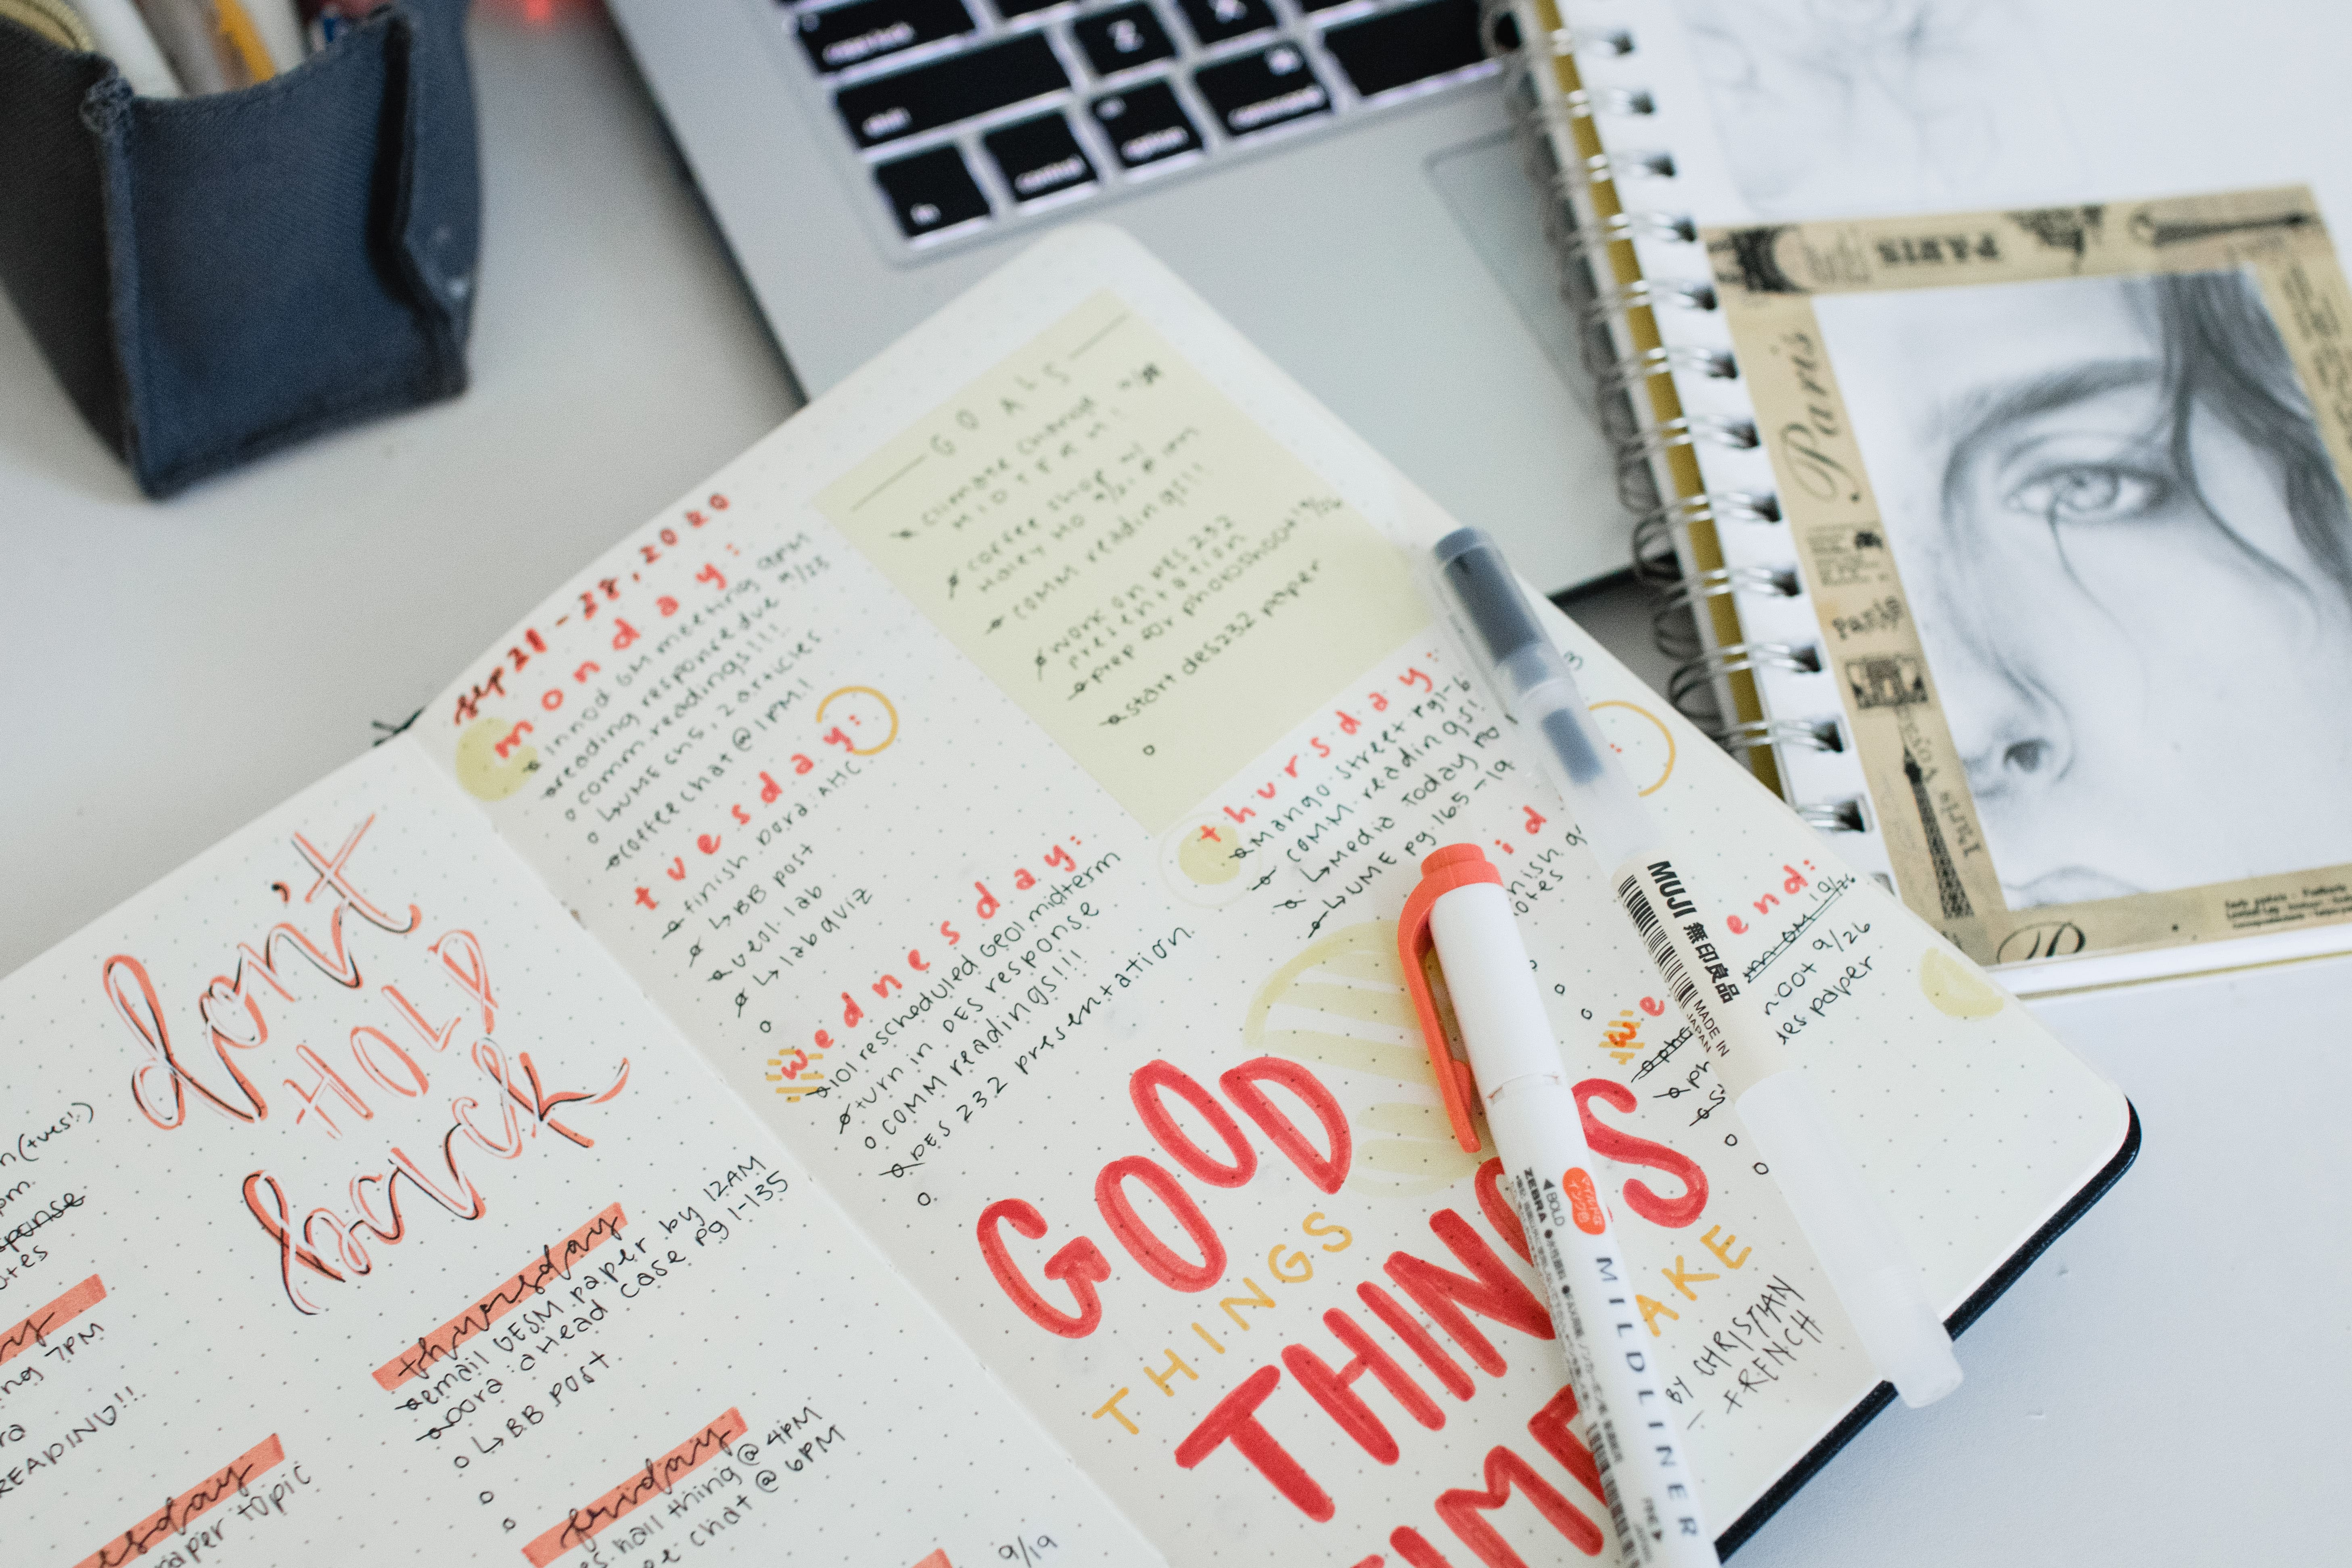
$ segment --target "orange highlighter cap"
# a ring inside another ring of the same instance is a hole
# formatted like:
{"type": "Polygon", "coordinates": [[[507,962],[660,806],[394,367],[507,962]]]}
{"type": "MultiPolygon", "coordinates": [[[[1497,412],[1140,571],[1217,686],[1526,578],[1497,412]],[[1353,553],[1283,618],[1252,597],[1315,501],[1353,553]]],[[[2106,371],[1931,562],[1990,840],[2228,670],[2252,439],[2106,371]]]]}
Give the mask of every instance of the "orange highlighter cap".
{"type": "Polygon", "coordinates": [[[1433,945],[1429,931],[1430,914],[1437,899],[1454,889],[1477,883],[1502,884],[1502,877],[1475,844],[1461,843],[1440,847],[1423,860],[1423,879],[1407,900],[1398,925],[1399,953],[1407,989],[1412,999],[1452,1130],[1464,1152],[1475,1152],[1482,1143],[1472,1117],[1476,1092],[1470,1066],[1452,1056],[1426,976],[1423,957],[1433,945]]]}

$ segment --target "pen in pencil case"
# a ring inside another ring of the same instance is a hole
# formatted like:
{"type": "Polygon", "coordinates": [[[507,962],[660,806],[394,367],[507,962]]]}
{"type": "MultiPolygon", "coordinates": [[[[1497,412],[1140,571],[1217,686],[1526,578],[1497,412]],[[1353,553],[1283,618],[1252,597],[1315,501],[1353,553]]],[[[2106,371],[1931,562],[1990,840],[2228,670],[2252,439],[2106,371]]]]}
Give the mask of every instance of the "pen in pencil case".
{"type": "Polygon", "coordinates": [[[168,66],[151,28],[131,0],[78,0],[78,8],[95,37],[100,52],[110,57],[138,95],[152,98],[177,98],[181,92],[179,82],[168,66]]]}
{"type": "Polygon", "coordinates": [[[1876,1367],[1909,1405],[1925,1405],[1953,1391],[1962,1377],[1948,1335],[1927,1299],[1920,1272],[1842,1145],[1817,1099],[1759,1012],[1738,1004],[1738,989],[1719,962],[1709,964],[1699,949],[1712,949],[1707,913],[1593,721],[1571,673],[1531,612],[1498,548],[1481,531],[1463,528],[1438,542],[1424,572],[1453,634],[1529,741],[1539,767],[1562,797],[1675,1004],[1713,1065],[1876,1367]]]}
{"type": "Polygon", "coordinates": [[[383,4],[386,0],[295,0],[298,16],[307,44],[313,51],[325,47],[342,33],[356,26],[383,4]]]}

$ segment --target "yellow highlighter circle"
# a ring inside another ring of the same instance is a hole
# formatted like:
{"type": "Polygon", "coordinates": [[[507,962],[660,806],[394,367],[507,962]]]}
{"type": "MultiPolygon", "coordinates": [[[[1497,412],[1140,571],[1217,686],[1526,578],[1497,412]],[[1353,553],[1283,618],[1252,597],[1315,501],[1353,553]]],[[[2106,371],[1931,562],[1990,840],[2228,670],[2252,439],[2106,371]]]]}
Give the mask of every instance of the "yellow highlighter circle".
{"type": "MultiPolygon", "coordinates": [[[[837,700],[854,696],[869,698],[879,703],[888,721],[887,733],[877,742],[868,745],[851,744],[851,754],[863,757],[876,754],[894,742],[899,730],[899,718],[894,706],[884,693],[874,688],[864,686],[846,686],[829,693],[822,700],[816,711],[816,719],[820,724],[826,721],[828,710],[837,700]]],[[[852,708],[863,705],[850,704],[852,708]]]]}
{"type": "MultiPolygon", "coordinates": [[[[1654,780],[1638,787],[1638,793],[1644,797],[1654,794],[1665,784],[1673,773],[1676,758],[1675,743],[1672,732],[1658,716],[1640,705],[1621,700],[1609,700],[1590,705],[1595,714],[1604,709],[1623,709],[1638,715],[1654,727],[1664,745],[1664,760],[1654,780]]],[[[1638,764],[1638,758],[1621,745],[1619,751],[1629,765],[1638,764]]],[[[1653,749],[1645,742],[1637,748],[1643,755],[1650,754],[1653,749]]]]}

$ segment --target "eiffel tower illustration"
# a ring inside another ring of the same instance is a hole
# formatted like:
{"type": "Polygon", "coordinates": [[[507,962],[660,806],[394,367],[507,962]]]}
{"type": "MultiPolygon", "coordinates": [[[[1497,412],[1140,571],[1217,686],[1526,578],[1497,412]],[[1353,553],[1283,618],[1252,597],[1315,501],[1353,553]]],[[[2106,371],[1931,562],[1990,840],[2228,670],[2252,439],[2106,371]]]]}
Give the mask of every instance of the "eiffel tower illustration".
{"type": "Polygon", "coordinates": [[[1927,850],[1936,876],[1939,904],[1944,919],[1965,919],[1972,913],[1972,906],[1945,842],[1927,788],[1924,772],[1906,740],[1903,754],[1903,771],[1912,791],[1927,850]]]}

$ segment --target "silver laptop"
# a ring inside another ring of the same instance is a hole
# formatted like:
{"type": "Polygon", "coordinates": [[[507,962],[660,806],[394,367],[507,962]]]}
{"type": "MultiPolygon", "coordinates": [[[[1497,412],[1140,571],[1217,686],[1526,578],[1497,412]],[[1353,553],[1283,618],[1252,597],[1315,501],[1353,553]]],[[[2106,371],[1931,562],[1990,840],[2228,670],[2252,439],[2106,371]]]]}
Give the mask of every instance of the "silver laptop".
{"type": "Polygon", "coordinates": [[[1528,575],[1555,592],[1624,568],[1627,525],[1543,237],[1537,196],[1512,147],[1496,66],[1483,56],[1475,0],[610,0],[615,16],[795,374],[810,395],[822,392],[1054,223],[1081,216],[1124,226],[1255,342],[1459,518],[1496,532],[1528,575]]]}

